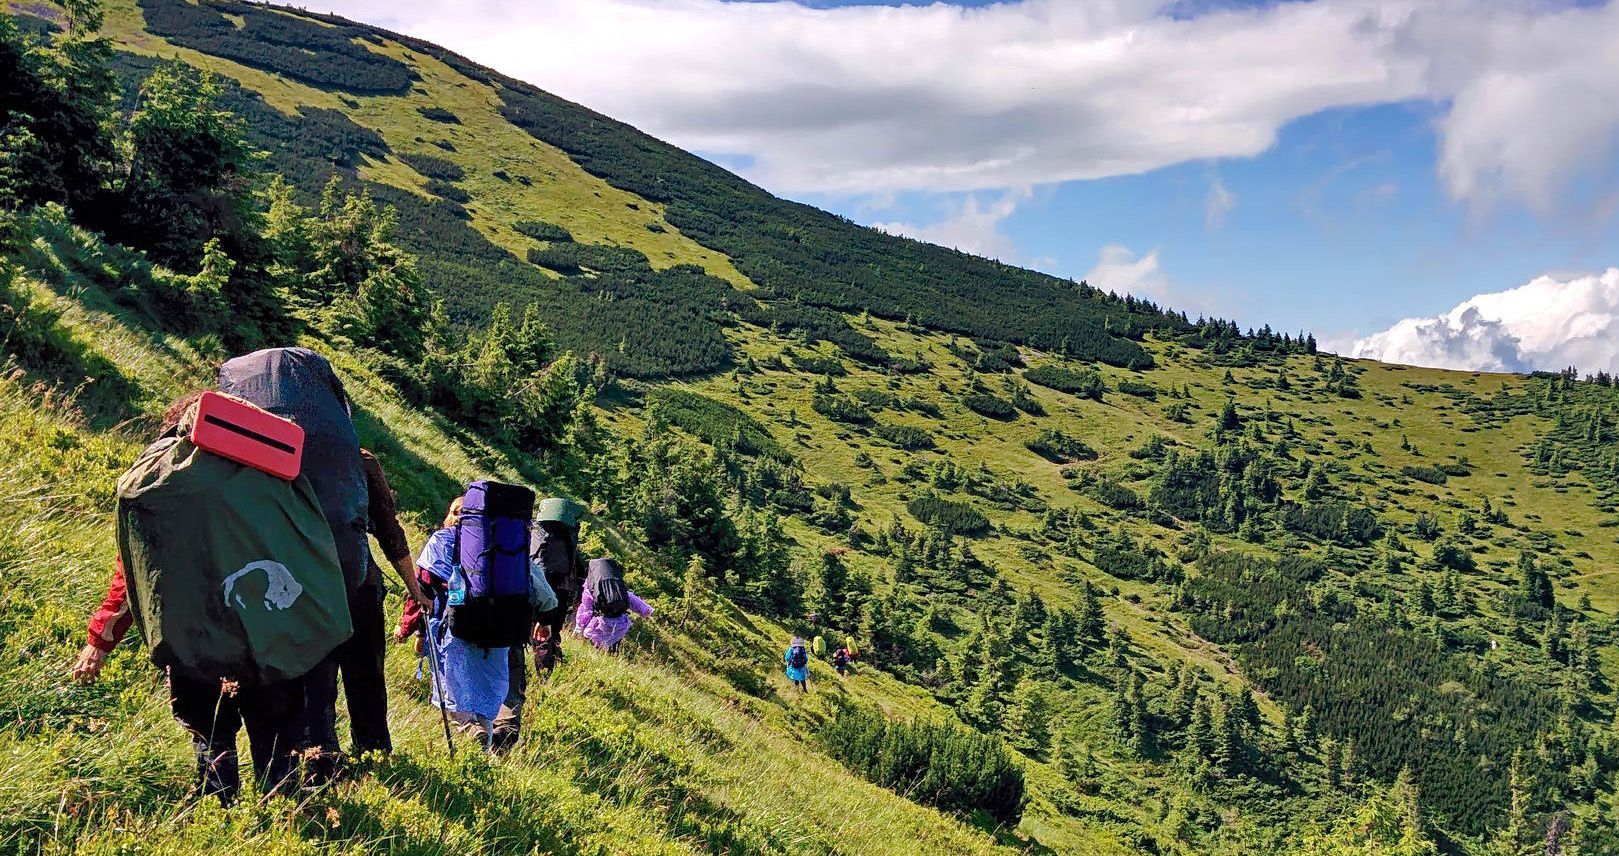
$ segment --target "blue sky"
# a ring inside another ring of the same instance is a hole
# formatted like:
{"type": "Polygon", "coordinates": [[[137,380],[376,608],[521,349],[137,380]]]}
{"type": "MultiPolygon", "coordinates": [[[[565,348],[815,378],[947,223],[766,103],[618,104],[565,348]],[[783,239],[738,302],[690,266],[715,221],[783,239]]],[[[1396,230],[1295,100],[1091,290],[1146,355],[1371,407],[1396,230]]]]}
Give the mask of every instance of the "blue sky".
{"type": "Polygon", "coordinates": [[[816,204],[866,224],[1156,299],[1169,306],[1290,330],[1304,329],[1359,355],[1465,368],[1517,370],[1565,365],[1619,368],[1619,50],[1619,0],[1108,0],[1022,0],[913,4],[796,0],[331,0],[340,14],[422,36],[713,159],[780,195],[816,204]]]}
{"type": "MultiPolygon", "coordinates": [[[[1017,262],[1078,279],[1094,268],[1104,245],[1123,245],[1138,256],[1156,250],[1170,305],[1288,330],[1307,329],[1336,340],[1385,328],[1405,317],[1441,312],[1475,294],[1517,286],[1543,273],[1593,270],[1619,263],[1619,220],[1610,213],[1571,210],[1540,218],[1521,205],[1505,205],[1481,212],[1448,197],[1436,174],[1435,108],[1419,102],[1331,110],[1284,125],[1275,145],[1255,157],[1188,162],[1137,175],[1062,183],[1038,188],[997,226],[1017,262]],[[1216,180],[1230,196],[1230,209],[1210,223],[1208,200],[1216,180]]],[[[900,193],[885,208],[857,195],[809,194],[807,201],[865,222],[897,222],[926,226],[951,218],[967,193],[900,193]]],[[[994,198],[994,191],[977,191],[980,200],[994,198]]]]}

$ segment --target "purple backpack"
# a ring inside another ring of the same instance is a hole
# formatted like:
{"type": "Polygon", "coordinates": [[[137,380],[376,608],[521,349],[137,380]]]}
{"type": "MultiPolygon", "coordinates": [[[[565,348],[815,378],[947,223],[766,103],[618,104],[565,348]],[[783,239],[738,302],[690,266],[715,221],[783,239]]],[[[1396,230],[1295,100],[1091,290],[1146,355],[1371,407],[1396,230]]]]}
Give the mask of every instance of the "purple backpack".
{"type": "Polygon", "coordinates": [[[461,515],[455,529],[455,554],[467,588],[463,604],[446,608],[449,629],[456,637],[479,647],[494,648],[520,645],[529,637],[534,619],[529,590],[529,543],[535,496],[528,488],[489,481],[471,482],[463,498],[461,515]]]}

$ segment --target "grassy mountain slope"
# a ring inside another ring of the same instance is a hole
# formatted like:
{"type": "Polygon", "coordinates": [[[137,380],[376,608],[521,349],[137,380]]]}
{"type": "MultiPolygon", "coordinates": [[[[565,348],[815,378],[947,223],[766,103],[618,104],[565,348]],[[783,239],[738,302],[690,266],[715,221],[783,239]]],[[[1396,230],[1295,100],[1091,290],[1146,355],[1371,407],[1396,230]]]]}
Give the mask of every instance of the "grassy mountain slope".
{"type": "MultiPolygon", "coordinates": [[[[0,385],[6,456],[3,575],[28,582],[4,595],[0,658],[14,725],[1,727],[0,836],[51,851],[190,852],[223,833],[289,850],[656,852],[978,852],[1004,846],[1061,852],[1293,852],[1409,767],[1431,830],[1451,852],[1484,852],[1521,794],[1534,840],[1559,811],[1577,819],[1586,853],[1613,853],[1616,639],[1619,608],[1619,461],[1613,454],[1619,395],[1595,384],[1346,362],[1262,335],[1251,338],[1045,276],[874,232],[768,194],[678,149],[415,39],[242,3],[117,0],[106,21],[131,95],[156,61],[175,56],[226,78],[225,105],[248,119],[247,136],[309,201],[336,175],[396,207],[403,242],[456,323],[477,330],[497,303],[539,306],[562,346],[601,354],[620,378],[596,403],[602,422],[621,436],[680,434],[715,449],[740,502],[781,514],[801,583],[814,592],[828,554],[873,592],[815,630],[856,636],[871,654],[857,679],[841,683],[817,665],[818,694],[795,700],[778,668],[784,639],[812,627],[803,612],[777,617],[742,587],[685,620],[679,568],[605,508],[589,530],[623,556],[664,613],[618,660],[578,651],[531,711],[548,738],[501,762],[446,761],[407,651],[390,661],[404,750],[364,780],[291,804],[224,812],[184,799],[187,760],[141,652],[124,649],[97,690],[63,689],[55,663],[66,663],[110,556],[110,482],[139,448],[140,430],[170,396],[204,379],[218,345],[177,337],[116,299],[137,266],[90,236],[47,218],[17,262],[42,335],[64,339],[43,362],[7,346],[26,371],[0,385]],[[843,701],[879,708],[891,718],[961,719],[1019,746],[1030,798],[1016,830],[936,812],[866,783],[820,747],[814,735],[843,701]],[[1074,635],[1051,654],[1059,626],[1028,617],[1085,610],[1091,591],[1102,629],[1074,635]],[[1246,689],[1259,714],[1226,745],[1208,733],[1235,721],[1246,689]]],[[[545,483],[536,461],[452,421],[414,409],[361,355],[333,353],[358,400],[363,438],[385,455],[418,537],[461,482],[481,474],[545,483]]],[[[53,18],[51,6],[11,3],[12,10],[53,18]]]]}
{"type": "MultiPolygon", "coordinates": [[[[139,449],[138,433],[89,429],[83,415],[18,373],[0,381],[0,414],[6,439],[5,572],[20,583],[6,597],[1,667],[8,689],[4,735],[3,838],[28,852],[186,852],[226,835],[279,852],[302,852],[349,844],[407,852],[686,852],[725,848],[764,852],[880,852],[899,839],[945,853],[993,850],[990,837],[849,776],[838,764],[797,744],[826,707],[786,705],[783,677],[745,663],[765,700],[744,694],[710,673],[716,637],[743,651],[772,644],[785,631],[731,610],[715,609],[698,629],[670,619],[635,637],[628,655],[614,659],[570,645],[570,663],[535,698],[532,729],[544,735],[501,762],[487,763],[469,746],[451,763],[409,651],[396,648],[390,666],[402,749],[393,759],[375,763],[367,780],[316,797],[300,807],[287,802],[229,812],[185,799],[191,763],[142,650],[122,648],[94,688],[63,686],[62,657],[81,637],[84,611],[111,558],[110,483],[139,449]]],[[[166,353],[142,329],[98,308],[100,285],[73,272],[75,229],[62,228],[60,244],[38,244],[23,262],[44,275],[24,279],[39,305],[60,313],[52,335],[105,360],[109,375],[140,386],[157,402],[206,377],[205,363],[183,349],[166,353]]],[[[449,437],[444,426],[403,406],[396,393],[357,363],[333,353],[356,401],[364,442],[384,453],[403,508],[416,521],[431,520],[455,485],[482,474],[522,479],[498,452],[449,437]]],[[[586,528],[640,570],[657,567],[597,520],[586,528]]],[[[631,577],[644,592],[658,591],[659,580],[631,577]]],[[[676,611],[671,600],[656,598],[660,610],[676,611]]]]}

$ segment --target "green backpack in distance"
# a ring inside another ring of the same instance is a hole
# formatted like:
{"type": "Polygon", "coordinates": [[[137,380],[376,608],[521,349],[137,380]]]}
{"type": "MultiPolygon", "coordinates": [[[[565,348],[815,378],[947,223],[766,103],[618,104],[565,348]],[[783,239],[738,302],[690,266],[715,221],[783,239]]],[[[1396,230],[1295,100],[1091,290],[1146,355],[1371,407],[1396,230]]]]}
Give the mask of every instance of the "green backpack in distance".
{"type": "Polygon", "coordinates": [[[200,680],[228,679],[252,686],[299,678],[352,634],[345,582],[333,535],[312,485],[302,476],[290,482],[197,448],[182,432],[149,445],[117,485],[117,540],[134,617],[156,663],[200,680]]]}

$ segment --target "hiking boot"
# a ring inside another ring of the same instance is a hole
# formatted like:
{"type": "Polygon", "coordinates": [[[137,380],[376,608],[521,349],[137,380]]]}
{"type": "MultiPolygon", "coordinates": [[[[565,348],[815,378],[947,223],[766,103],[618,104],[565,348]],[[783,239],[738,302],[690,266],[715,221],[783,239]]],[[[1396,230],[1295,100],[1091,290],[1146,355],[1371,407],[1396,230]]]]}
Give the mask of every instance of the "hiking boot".
{"type": "Polygon", "coordinates": [[[492,732],[490,740],[490,750],[498,754],[503,754],[511,750],[517,744],[520,734],[517,728],[498,728],[492,732]]]}
{"type": "Polygon", "coordinates": [[[317,789],[341,780],[345,775],[347,768],[344,755],[340,752],[315,749],[306,753],[304,759],[303,789],[308,790],[317,789]]]}
{"type": "Polygon", "coordinates": [[[224,806],[228,807],[235,802],[241,787],[237,752],[233,749],[213,753],[205,741],[194,741],[193,746],[198,768],[198,778],[202,794],[216,796],[224,806]]]}

